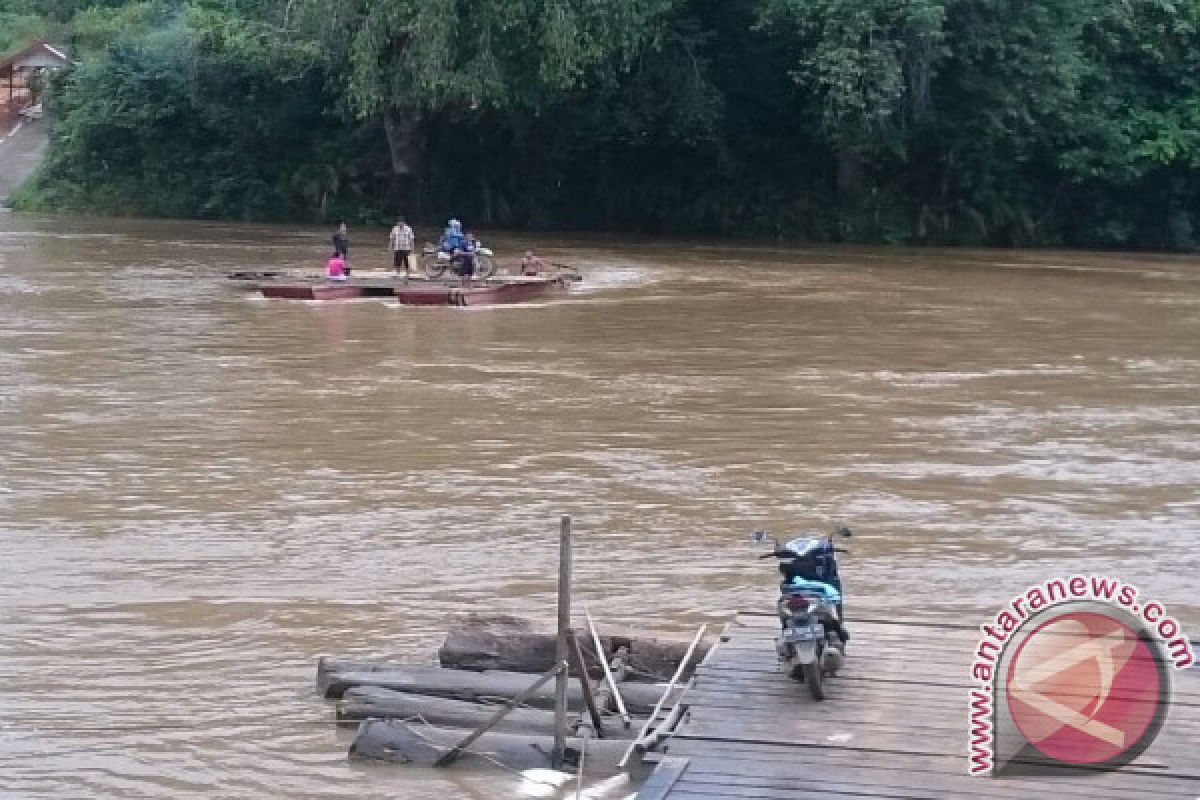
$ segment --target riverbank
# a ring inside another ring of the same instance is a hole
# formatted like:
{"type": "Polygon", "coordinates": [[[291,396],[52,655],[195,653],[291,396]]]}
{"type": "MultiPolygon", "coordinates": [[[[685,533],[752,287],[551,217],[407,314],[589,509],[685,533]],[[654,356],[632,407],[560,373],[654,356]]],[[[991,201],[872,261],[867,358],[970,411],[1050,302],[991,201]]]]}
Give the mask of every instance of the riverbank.
{"type": "Polygon", "coordinates": [[[6,131],[0,135],[0,208],[7,207],[13,194],[37,169],[44,157],[48,141],[47,127],[45,121],[20,119],[10,128],[6,125],[2,126],[6,131]]]}

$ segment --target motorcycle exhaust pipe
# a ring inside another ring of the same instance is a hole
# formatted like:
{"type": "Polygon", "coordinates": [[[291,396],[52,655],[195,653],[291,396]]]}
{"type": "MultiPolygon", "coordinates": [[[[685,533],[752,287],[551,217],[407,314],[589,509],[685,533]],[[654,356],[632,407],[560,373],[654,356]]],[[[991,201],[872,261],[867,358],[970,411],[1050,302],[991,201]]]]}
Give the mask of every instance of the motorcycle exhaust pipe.
{"type": "Polygon", "coordinates": [[[835,673],[841,668],[844,663],[844,656],[837,648],[831,647],[826,647],[823,654],[822,661],[822,671],[829,673],[835,673]]]}

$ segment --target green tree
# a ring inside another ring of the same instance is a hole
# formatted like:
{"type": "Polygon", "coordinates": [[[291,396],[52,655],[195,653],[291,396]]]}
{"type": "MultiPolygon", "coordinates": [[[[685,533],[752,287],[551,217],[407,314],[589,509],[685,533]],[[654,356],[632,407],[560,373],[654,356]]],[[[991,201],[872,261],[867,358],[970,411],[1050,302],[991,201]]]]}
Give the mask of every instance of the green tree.
{"type": "Polygon", "coordinates": [[[883,241],[1038,243],[1184,248],[1200,245],[1200,5],[1194,0],[481,0],[472,4],[441,0],[0,0],[0,18],[22,17],[21,30],[63,35],[84,63],[50,88],[53,139],[46,166],[26,201],[49,208],[250,218],[375,217],[400,207],[414,216],[457,213],[482,224],[883,241]]]}
{"type": "Polygon", "coordinates": [[[908,124],[920,121],[931,109],[931,82],[943,47],[945,10],[943,0],[764,0],[761,23],[795,35],[798,52],[791,76],[805,87],[819,107],[821,129],[837,157],[837,188],[853,207],[863,189],[863,165],[882,155],[904,154],[908,124]]]}
{"type": "Polygon", "coordinates": [[[32,40],[45,37],[51,28],[47,20],[39,15],[14,11],[9,11],[0,5],[0,58],[25,46],[32,40]]]}
{"type": "MultiPolygon", "coordinates": [[[[314,190],[295,176],[328,158],[331,141],[345,138],[339,121],[326,115],[325,74],[314,65],[313,54],[305,45],[278,45],[271,29],[243,16],[188,6],[157,28],[120,37],[102,53],[89,58],[65,80],[48,158],[30,191],[24,194],[25,206],[67,208],[94,212],[255,219],[283,219],[314,215],[314,190]]],[[[318,196],[328,210],[332,194],[353,194],[356,206],[369,193],[343,181],[318,196]]]]}
{"type": "Polygon", "coordinates": [[[1065,234],[1072,240],[1107,245],[1133,244],[1160,248],[1192,248],[1200,242],[1200,4],[1153,0],[1125,0],[1104,6],[1085,28],[1086,70],[1081,91],[1088,105],[1057,158],[1069,187],[1062,197],[1065,234]]]}
{"type": "Polygon", "coordinates": [[[545,103],[558,94],[586,84],[598,66],[614,64],[627,69],[640,48],[654,38],[658,19],[671,8],[671,0],[483,0],[468,4],[445,0],[301,0],[292,7],[292,19],[320,38],[344,71],[345,105],[360,118],[378,118],[387,140],[391,169],[407,190],[419,162],[420,129],[465,119],[480,118],[489,111],[520,112],[545,103]]]}

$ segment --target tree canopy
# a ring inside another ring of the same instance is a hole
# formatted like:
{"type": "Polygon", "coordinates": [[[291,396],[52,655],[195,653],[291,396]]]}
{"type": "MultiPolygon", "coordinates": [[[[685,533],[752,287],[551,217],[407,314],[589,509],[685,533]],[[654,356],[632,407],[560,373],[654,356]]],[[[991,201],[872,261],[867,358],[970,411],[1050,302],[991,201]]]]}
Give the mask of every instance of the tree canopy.
{"type": "Polygon", "coordinates": [[[18,199],[28,207],[258,219],[385,218],[401,210],[416,218],[470,217],[476,224],[842,240],[1192,248],[1200,244],[1200,0],[476,0],[92,0],[0,0],[0,12],[62,29],[84,61],[53,93],[58,109],[50,157],[36,182],[18,199]]]}

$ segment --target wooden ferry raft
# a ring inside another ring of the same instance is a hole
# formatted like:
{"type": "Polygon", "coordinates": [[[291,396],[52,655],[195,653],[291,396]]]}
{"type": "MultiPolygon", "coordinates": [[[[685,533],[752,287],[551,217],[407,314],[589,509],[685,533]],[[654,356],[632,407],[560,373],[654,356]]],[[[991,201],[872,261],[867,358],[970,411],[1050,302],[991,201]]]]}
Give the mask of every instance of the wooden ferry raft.
{"type": "Polygon", "coordinates": [[[774,614],[740,613],[726,629],[720,641],[699,666],[678,703],[680,721],[667,741],[646,757],[659,763],[637,795],[638,800],[790,800],[803,796],[846,798],[1005,798],[1055,797],[1061,800],[1085,800],[1096,797],[1200,798],[1200,669],[1176,672],[1171,706],[1163,730],[1149,749],[1130,765],[1113,772],[1082,768],[1048,775],[996,778],[967,775],[968,697],[971,660],[978,645],[978,628],[955,622],[919,622],[908,620],[849,620],[851,637],[845,668],[826,683],[827,700],[819,703],[776,667],[773,650],[779,622],[774,614]]]}
{"type": "Polygon", "coordinates": [[[468,307],[473,306],[527,302],[565,293],[569,287],[569,281],[563,276],[505,276],[474,284],[469,288],[452,285],[448,286],[435,281],[412,281],[396,287],[395,295],[400,304],[468,307]]]}
{"type": "Polygon", "coordinates": [[[281,299],[330,300],[361,298],[394,298],[403,305],[462,307],[528,302],[566,293],[576,278],[563,274],[542,276],[502,276],[473,282],[469,288],[462,287],[458,281],[419,278],[399,279],[388,277],[354,277],[341,283],[319,279],[293,280],[273,278],[258,283],[258,289],[264,297],[281,299]]]}

